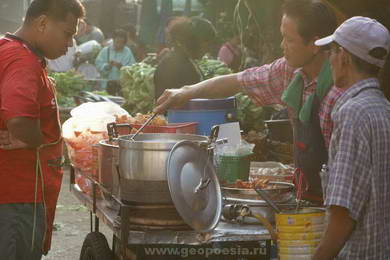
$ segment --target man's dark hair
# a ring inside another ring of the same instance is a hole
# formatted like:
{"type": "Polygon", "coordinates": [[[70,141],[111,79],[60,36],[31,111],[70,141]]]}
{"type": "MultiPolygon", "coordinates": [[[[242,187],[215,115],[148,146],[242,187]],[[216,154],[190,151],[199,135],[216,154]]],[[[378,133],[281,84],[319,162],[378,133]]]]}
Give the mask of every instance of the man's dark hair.
{"type": "Polygon", "coordinates": [[[126,42],[127,42],[127,38],[128,39],[126,31],[125,31],[121,29],[118,29],[114,31],[113,35],[113,39],[120,38],[124,39],[125,41],[126,42]]]}
{"type": "Polygon", "coordinates": [[[25,23],[29,23],[34,19],[42,15],[46,15],[57,20],[61,21],[65,21],[68,14],[73,14],[77,18],[83,18],[85,14],[85,10],[83,5],[81,4],[79,0],[33,0],[30,5],[27,11],[25,19],[25,23]]]}
{"type": "MultiPolygon", "coordinates": [[[[365,61],[353,54],[352,54],[349,52],[351,56],[352,61],[358,71],[366,74],[372,76],[376,77],[378,76],[381,69],[381,68],[373,64],[369,63],[365,61]]],[[[385,52],[387,51],[382,48],[385,52]]]]}
{"type": "Polygon", "coordinates": [[[311,40],[316,36],[322,38],[332,34],[336,30],[337,24],[336,16],[334,12],[331,7],[325,4],[318,0],[285,0],[283,7],[283,13],[287,16],[296,19],[298,27],[298,31],[301,37],[307,42],[311,40]]]}

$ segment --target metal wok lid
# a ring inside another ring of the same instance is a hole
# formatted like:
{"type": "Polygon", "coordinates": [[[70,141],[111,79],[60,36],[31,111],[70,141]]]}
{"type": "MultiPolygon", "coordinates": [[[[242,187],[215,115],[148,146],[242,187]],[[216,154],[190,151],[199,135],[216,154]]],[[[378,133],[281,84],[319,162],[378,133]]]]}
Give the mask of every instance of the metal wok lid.
{"type": "Polygon", "coordinates": [[[172,199],[175,206],[180,215],[187,224],[197,231],[206,232],[215,228],[219,221],[222,208],[222,199],[219,185],[212,162],[208,158],[206,150],[201,148],[195,143],[188,141],[182,141],[175,145],[169,155],[167,165],[167,175],[168,183],[172,199]]]}

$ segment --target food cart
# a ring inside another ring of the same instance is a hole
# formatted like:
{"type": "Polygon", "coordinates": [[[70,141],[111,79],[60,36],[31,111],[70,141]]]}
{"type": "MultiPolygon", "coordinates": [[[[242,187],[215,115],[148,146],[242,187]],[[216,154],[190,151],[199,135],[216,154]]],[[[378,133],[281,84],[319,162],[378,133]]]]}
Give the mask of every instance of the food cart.
{"type": "Polygon", "coordinates": [[[239,212],[232,214],[231,205],[226,205],[216,176],[207,151],[212,144],[207,137],[188,134],[173,133],[158,134],[152,133],[139,135],[137,141],[131,141],[131,135],[101,141],[97,148],[95,157],[97,167],[95,175],[87,173],[75,167],[71,168],[70,190],[80,202],[89,209],[91,220],[91,231],[86,237],[81,252],[80,259],[180,259],[191,257],[195,259],[271,259],[271,237],[269,231],[257,223],[241,221],[239,212]],[[106,238],[98,230],[101,221],[113,231],[113,243],[110,250],[106,238]],[[87,192],[76,180],[81,176],[90,183],[87,192]],[[140,174],[144,180],[137,179],[134,169],[138,169],[142,167],[140,174]],[[185,173],[187,181],[182,182],[185,173]]]}
{"type": "MultiPolygon", "coordinates": [[[[251,181],[233,183],[233,187],[224,183],[215,172],[213,154],[216,145],[229,141],[225,139],[217,140],[216,130],[211,131],[211,137],[192,134],[196,128],[193,123],[152,126],[143,133],[135,137],[125,125],[107,124],[108,137],[100,132],[89,130],[85,135],[78,133],[79,141],[86,142],[97,137],[101,140],[87,151],[82,149],[69,152],[72,163],[70,191],[90,210],[91,224],[91,231],[86,237],[81,252],[80,259],[226,259],[273,259],[277,256],[275,244],[284,243],[281,249],[294,252],[303,256],[309,256],[315,247],[323,228],[323,212],[294,212],[288,211],[290,215],[276,214],[274,208],[285,211],[295,209],[294,185],[285,181],[283,176],[275,176],[275,181],[267,182],[270,186],[263,190],[277,207],[258,194],[258,187],[251,181]],[[99,225],[101,221],[110,228],[113,234],[113,242],[111,250],[104,235],[99,232],[99,225]],[[273,223],[278,224],[278,217],[283,225],[287,225],[287,232],[281,233],[283,240],[278,240],[273,223]],[[127,132],[119,129],[124,126],[127,132]],[[284,224],[286,217],[290,222],[284,224]]],[[[79,145],[68,141],[68,148],[79,145]]],[[[260,168],[266,168],[261,162],[260,168]]],[[[132,127],[139,128],[139,124],[132,127]]]]}
{"type": "Polygon", "coordinates": [[[89,259],[180,259],[186,258],[193,259],[271,259],[271,238],[266,228],[258,225],[223,222],[219,223],[213,231],[205,233],[199,232],[185,228],[155,226],[147,227],[132,224],[121,219],[130,219],[132,208],[113,197],[119,207],[113,207],[102,199],[98,199],[96,195],[98,190],[104,188],[98,183],[93,181],[93,196],[83,193],[74,181],[75,171],[72,167],[70,190],[80,202],[90,210],[90,232],[86,237],[80,255],[80,260],[89,259]],[[99,231],[100,222],[109,227],[113,234],[113,242],[110,250],[106,238],[99,231]],[[170,252],[163,250],[172,249],[170,252]]]}

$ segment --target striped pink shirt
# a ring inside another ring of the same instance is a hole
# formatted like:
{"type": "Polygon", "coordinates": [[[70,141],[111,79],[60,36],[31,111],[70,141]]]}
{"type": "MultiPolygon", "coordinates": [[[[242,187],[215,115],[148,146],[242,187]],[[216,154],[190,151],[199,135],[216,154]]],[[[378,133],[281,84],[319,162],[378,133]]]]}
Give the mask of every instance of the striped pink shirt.
{"type": "MultiPolygon", "coordinates": [[[[285,58],[281,58],[269,64],[258,67],[248,69],[239,73],[238,74],[238,80],[243,90],[252,100],[256,105],[261,106],[276,104],[280,104],[285,105],[281,99],[282,94],[292,80],[296,73],[301,73],[304,82],[303,101],[304,101],[315,91],[317,84],[317,80],[310,81],[302,71],[302,69],[295,69],[289,66],[285,58]]],[[[342,91],[334,86],[331,89],[321,102],[319,114],[321,127],[326,146],[328,149],[333,126],[331,119],[331,112],[336,101],[342,92],[342,91]]],[[[290,117],[291,119],[291,111],[289,111],[290,117]]]]}

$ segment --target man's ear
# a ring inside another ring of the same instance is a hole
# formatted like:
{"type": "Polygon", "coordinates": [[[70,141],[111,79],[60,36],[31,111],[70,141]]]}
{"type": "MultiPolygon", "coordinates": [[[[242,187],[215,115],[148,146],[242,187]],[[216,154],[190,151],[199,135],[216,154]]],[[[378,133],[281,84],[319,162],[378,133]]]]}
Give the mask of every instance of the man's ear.
{"type": "Polygon", "coordinates": [[[48,20],[49,20],[47,15],[41,15],[35,19],[35,23],[38,31],[41,33],[43,33],[46,29],[48,24],[48,20]]]}
{"type": "Polygon", "coordinates": [[[316,41],[321,38],[317,37],[319,36],[316,36],[308,43],[312,45],[313,54],[315,54],[315,55],[319,53],[321,49],[321,47],[320,46],[316,46],[315,44],[315,40],[316,41]]]}

